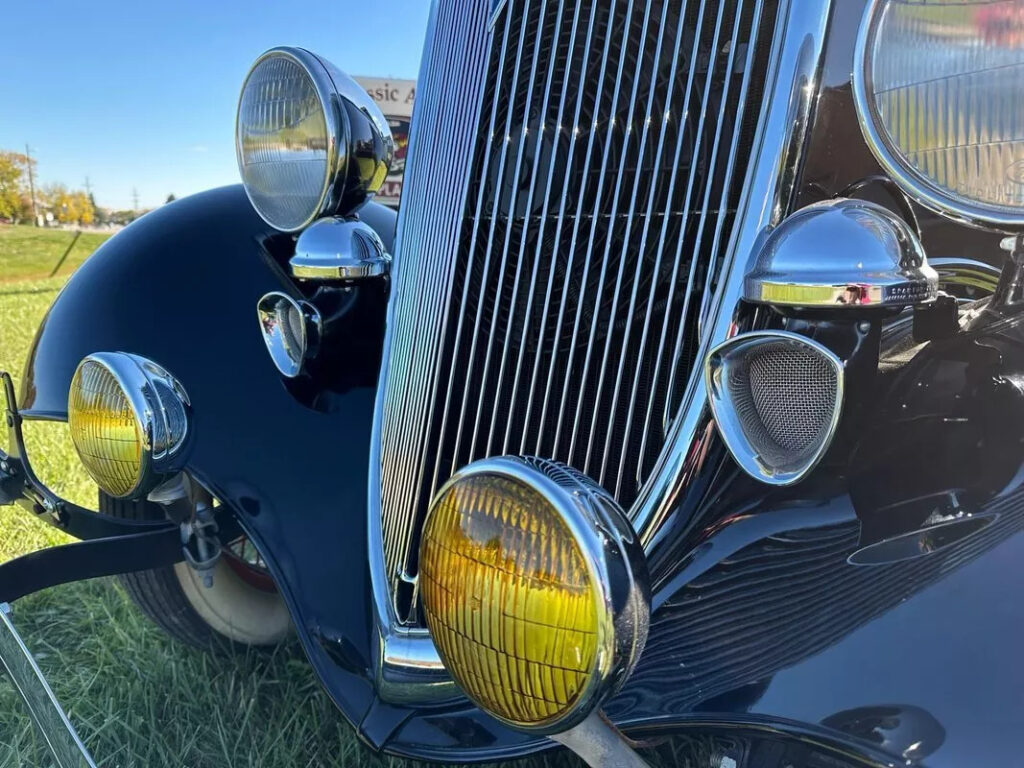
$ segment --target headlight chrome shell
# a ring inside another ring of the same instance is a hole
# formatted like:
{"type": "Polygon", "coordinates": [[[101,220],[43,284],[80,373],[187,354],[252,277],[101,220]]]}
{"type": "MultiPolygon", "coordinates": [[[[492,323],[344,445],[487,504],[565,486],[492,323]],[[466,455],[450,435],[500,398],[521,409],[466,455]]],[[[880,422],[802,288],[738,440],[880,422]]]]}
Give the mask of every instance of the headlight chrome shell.
{"type": "Polygon", "coordinates": [[[1024,6],[1017,0],[977,3],[955,2],[910,3],[903,0],[871,0],[866,8],[859,35],[853,81],[858,116],[864,136],[880,164],[907,193],[923,205],[972,224],[1017,232],[1024,226],[1024,6]]]}
{"type": "Polygon", "coordinates": [[[162,367],[144,357],[120,352],[101,352],[86,357],[77,367],[69,390],[68,421],[72,441],[85,468],[100,487],[111,496],[122,498],[141,498],[168,476],[180,470],[184,459],[184,447],[189,434],[189,400],[181,384],[162,367]]]}
{"type": "Polygon", "coordinates": [[[514,728],[535,733],[561,734],[586,719],[629,676],[646,642],[650,596],[646,563],[639,541],[613,497],[589,479],[564,465],[542,459],[506,456],[477,461],[458,471],[437,494],[425,519],[419,557],[419,582],[427,624],[446,667],[466,694],[484,710],[514,728]]]}
{"type": "Polygon", "coordinates": [[[374,194],[385,181],[395,151],[386,118],[371,97],[347,75],[313,53],[300,48],[274,48],[259,57],[245,78],[238,107],[236,127],[236,151],[241,177],[251,203],[268,224],[282,231],[299,231],[324,213],[349,212],[374,194]]]}

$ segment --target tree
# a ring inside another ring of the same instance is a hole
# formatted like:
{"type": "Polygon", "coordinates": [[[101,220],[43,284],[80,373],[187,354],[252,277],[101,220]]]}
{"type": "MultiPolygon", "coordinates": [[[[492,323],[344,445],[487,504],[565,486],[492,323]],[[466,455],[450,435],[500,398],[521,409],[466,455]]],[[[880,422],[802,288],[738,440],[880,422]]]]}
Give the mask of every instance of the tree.
{"type": "Polygon", "coordinates": [[[77,191],[72,194],[72,198],[74,202],[74,208],[77,215],[77,222],[84,226],[92,225],[95,219],[94,208],[89,195],[81,191],[77,191]]]}
{"type": "Polygon", "coordinates": [[[57,221],[63,224],[74,224],[91,225],[95,220],[95,212],[89,197],[84,191],[71,191],[65,185],[58,183],[46,185],[41,191],[43,199],[50,208],[57,221]]]}
{"type": "Polygon", "coordinates": [[[174,193],[170,193],[167,197],[165,203],[169,203],[173,202],[177,199],[175,194],[174,193]]]}
{"type": "Polygon", "coordinates": [[[73,202],[69,191],[66,186],[60,183],[50,183],[40,188],[40,196],[56,220],[61,223],[69,223],[74,220],[73,202]]]}
{"type": "MultiPolygon", "coordinates": [[[[35,161],[22,154],[6,151],[0,151],[0,217],[17,221],[26,216],[23,200],[28,198],[29,189],[28,180],[28,173],[30,165],[34,166],[35,161]]],[[[30,215],[31,207],[30,199],[28,209],[30,215]]]]}

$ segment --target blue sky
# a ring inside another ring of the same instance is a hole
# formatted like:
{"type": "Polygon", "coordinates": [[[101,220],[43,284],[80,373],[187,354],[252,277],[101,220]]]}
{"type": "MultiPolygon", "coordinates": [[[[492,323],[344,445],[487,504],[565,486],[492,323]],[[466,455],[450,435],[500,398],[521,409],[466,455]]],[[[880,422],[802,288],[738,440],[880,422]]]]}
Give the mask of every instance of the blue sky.
{"type": "Polygon", "coordinates": [[[234,115],[240,86],[250,64],[262,50],[278,45],[300,45],[321,54],[350,74],[413,79],[417,75],[430,0],[336,0],[326,3],[219,0],[164,2],[50,2],[5,3],[0,39],[0,149],[23,151],[26,141],[31,145],[42,183],[59,181],[80,189],[89,176],[98,205],[130,209],[133,186],[139,190],[140,207],[156,206],[171,193],[181,196],[238,180],[233,145],[234,115]]]}

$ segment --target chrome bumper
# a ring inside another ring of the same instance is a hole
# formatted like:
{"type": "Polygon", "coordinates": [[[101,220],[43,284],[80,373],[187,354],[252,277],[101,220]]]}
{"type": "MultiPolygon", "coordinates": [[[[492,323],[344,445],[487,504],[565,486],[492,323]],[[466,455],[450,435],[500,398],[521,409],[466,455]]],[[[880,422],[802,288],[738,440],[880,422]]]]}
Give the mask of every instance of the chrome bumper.
{"type": "Polygon", "coordinates": [[[59,768],[97,768],[95,764],[52,691],[35,660],[16,630],[11,620],[11,607],[5,603],[0,603],[0,668],[5,670],[25,702],[31,717],[49,748],[59,768]]]}

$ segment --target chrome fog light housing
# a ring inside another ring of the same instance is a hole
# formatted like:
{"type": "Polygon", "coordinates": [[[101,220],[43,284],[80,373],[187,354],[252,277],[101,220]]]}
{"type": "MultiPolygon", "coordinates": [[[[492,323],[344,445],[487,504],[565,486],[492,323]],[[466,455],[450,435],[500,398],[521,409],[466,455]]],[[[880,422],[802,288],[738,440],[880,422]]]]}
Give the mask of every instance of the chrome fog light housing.
{"type": "Polygon", "coordinates": [[[903,0],[871,0],[866,8],[859,35],[853,81],[858,118],[868,144],[883,167],[904,190],[922,204],[968,222],[1017,231],[1024,223],[1024,6],[1018,0],[910,2],[903,0]]]}
{"type": "Polygon", "coordinates": [[[791,214],[772,231],[750,265],[744,280],[744,299],[751,302],[793,307],[848,310],[857,308],[902,307],[936,299],[939,275],[928,265],[925,252],[916,233],[905,221],[883,206],[868,201],[840,198],[806,206],[791,214]]]}
{"type": "Polygon", "coordinates": [[[357,83],[330,63],[301,48],[282,47],[269,50],[257,59],[244,81],[238,107],[236,126],[236,152],[241,177],[249,199],[260,216],[270,225],[282,231],[299,231],[323,214],[356,207],[375,193],[385,181],[394,153],[393,140],[386,119],[374,101],[357,83]]]}
{"type": "Polygon", "coordinates": [[[257,305],[257,313],[261,334],[274,365],[282,375],[288,378],[294,378],[300,374],[305,361],[311,354],[319,340],[321,322],[319,314],[315,307],[307,302],[296,300],[284,293],[272,292],[262,296],[257,305]]]}
{"type": "Polygon", "coordinates": [[[101,352],[86,357],[75,370],[69,391],[68,420],[72,441],[85,469],[105,493],[118,498],[141,498],[168,476],[180,470],[183,463],[183,447],[189,434],[190,404],[184,389],[171,374],[157,364],[140,356],[119,352],[101,352]]]}
{"type": "Polygon", "coordinates": [[[755,479],[774,485],[789,485],[800,481],[815,467],[831,444],[841,415],[844,390],[844,366],[836,355],[821,344],[797,334],[780,331],[759,331],[739,335],[714,348],[708,355],[705,366],[706,385],[712,413],[722,439],[739,466],[755,479]]]}
{"type": "Polygon", "coordinates": [[[562,733],[583,721],[627,678],[642,650],[647,636],[650,597],[646,563],[640,544],[621,509],[607,492],[576,471],[552,461],[531,458],[501,457],[477,461],[459,471],[439,492],[428,510],[420,546],[419,582],[427,624],[445,666],[470,699],[488,713],[516,729],[540,733],[562,733]]]}

